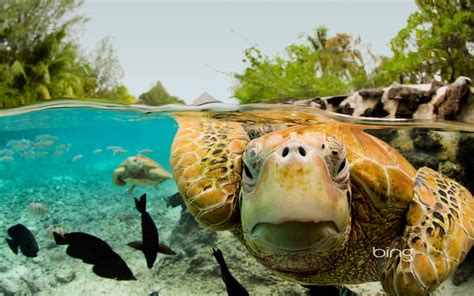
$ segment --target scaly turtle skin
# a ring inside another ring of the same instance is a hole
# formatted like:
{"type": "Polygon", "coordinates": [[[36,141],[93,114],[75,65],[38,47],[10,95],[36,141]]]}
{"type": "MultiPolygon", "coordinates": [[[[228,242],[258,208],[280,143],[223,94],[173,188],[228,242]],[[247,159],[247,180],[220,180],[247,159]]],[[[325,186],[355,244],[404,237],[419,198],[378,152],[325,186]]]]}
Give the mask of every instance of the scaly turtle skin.
{"type": "Polygon", "coordinates": [[[215,230],[229,230],[236,235],[258,261],[287,279],[306,284],[355,284],[379,280],[389,295],[425,295],[432,291],[452,273],[463,260],[473,244],[474,234],[474,202],[470,193],[458,183],[426,167],[416,170],[394,149],[380,140],[365,133],[357,126],[325,121],[315,115],[310,126],[298,122],[298,114],[282,114],[266,118],[239,114],[235,119],[230,115],[176,115],[179,127],[173,146],[170,160],[179,190],[189,210],[201,226],[215,230]]]}
{"type": "Polygon", "coordinates": [[[122,186],[128,183],[128,184],[133,184],[127,192],[131,194],[137,185],[151,185],[158,187],[163,182],[174,177],[158,163],[151,159],[140,155],[139,155],[129,157],[114,170],[112,177],[114,183],[118,186],[122,186]]]}

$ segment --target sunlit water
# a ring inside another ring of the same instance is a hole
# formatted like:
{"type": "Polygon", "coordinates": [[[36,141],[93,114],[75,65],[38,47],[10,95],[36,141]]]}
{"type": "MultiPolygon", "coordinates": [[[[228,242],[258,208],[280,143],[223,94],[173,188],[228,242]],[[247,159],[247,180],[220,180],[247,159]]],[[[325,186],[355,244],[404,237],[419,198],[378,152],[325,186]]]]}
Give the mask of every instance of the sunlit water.
{"type": "MultiPolygon", "coordinates": [[[[180,209],[166,207],[167,198],[178,191],[173,180],[168,180],[159,187],[139,186],[130,196],[125,193],[129,186],[119,187],[112,184],[112,172],[124,159],[148,148],[147,155],[171,172],[169,161],[171,144],[178,128],[176,121],[167,113],[145,108],[128,109],[117,106],[97,106],[108,110],[93,108],[66,108],[37,110],[33,107],[16,110],[18,114],[0,113],[0,230],[6,238],[6,230],[14,224],[22,223],[34,233],[40,247],[39,256],[33,259],[13,254],[4,241],[0,245],[0,295],[147,295],[153,291],[160,291],[160,295],[223,295],[226,289],[220,278],[218,266],[211,255],[212,247],[221,246],[230,267],[253,294],[299,295],[306,292],[304,288],[280,280],[263,269],[252,259],[229,233],[221,233],[217,236],[205,232],[196,240],[189,239],[190,244],[200,243],[196,245],[182,246],[189,241],[179,243],[180,236],[173,232],[180,220],[180,209]],[[122,282],[98,277],[92,273],[91,266],[67,256],[64,247],[56,246],[51,236],[52,226],[60,226],[70,230],[90,233],[107,241],[128,263],[138,280],[131,282],[122,282]],[[160,255],[152,270],[147,269],[142,253],[133,250],[126,244],[141,237],[140,217],[131,198],[148,193],[148,210],[157,224],[161,239],[176,249],[180,256],[172,258],[160,255]],[[35,214],[29,207],[32,202],[40,202],[46,213],[35,214]]],[[[389,131],[408,127],[412,129],[435,130],[444,137],[458,141],[472,133],[473,126],[449,123],[359,120],[355,123],[371,127],[382,126],[389,131]]],[[[454,163],[459,160],[455,146],[451,156],[441,156],[440,152],[416,151],[416,147],[406,157],[419,165],[439,166],[444,157],[454,163]],[[416,159],[420,154],[435,155],[423,163],[425,158],[416,159]]],[[[464,180],[472,176],[472,164],[460,162],[464,180]]],[[[225,105],[217,106],[211,105],[203,107],[236,111],[238,107],[225,105]]],[[[266,106],[243,107],[244,110],[257,109],[265,115],[266,106]]],[[[350,121],[348,117],[329,114],[332,120],[350,121]]],[[[403,150],[405,140],[401,136],[397,143],[403,150]]],[[[461,153],[474,154],[471,149],[461,153]]],[[[293,112],[302,111],[284,107],[293,112]]],[[[183,234],[191,237],[197,233],[183,234]]]]}

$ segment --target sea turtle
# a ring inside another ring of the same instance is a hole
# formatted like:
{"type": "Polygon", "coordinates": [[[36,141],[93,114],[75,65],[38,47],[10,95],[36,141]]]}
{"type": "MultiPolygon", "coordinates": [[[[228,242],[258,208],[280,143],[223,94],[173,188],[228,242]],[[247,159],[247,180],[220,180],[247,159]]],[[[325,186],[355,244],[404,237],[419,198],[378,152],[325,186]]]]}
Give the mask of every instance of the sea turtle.
{"type": "Polygon", "coordinates": [[[163,182],[174,177],[158,163],[150,158],[139,155],[129,157],[118,166],[114,171],[112,177],[114,184],[122,186],[128,183],[132,185],[126,193],[131,193],[137,185],[153,185],[157,188],[163,182]]]}
{"type": "Polygon", "coordinates": [[[179,129],[174,139],[170,160],[179,190],[190,212],[201,226],[213,230],[230,230],[260,263],[287,279],[304,284],[328,285],[335,284],[356,284],[379,280],[389,295],[425,295],[432,291],[454,271],[470,250],[474,240],[474,201],[470,192],[459,184],[429,168],[423,167],[417,171],[401,154],[384,142],[364,132],[359,125],[315,120],[312,126],[296,121],[286,125],[284,115],[265,124],[263,119],[247,120],[243,114],[234,121],[230,115],[178,115],[179,129]]]}

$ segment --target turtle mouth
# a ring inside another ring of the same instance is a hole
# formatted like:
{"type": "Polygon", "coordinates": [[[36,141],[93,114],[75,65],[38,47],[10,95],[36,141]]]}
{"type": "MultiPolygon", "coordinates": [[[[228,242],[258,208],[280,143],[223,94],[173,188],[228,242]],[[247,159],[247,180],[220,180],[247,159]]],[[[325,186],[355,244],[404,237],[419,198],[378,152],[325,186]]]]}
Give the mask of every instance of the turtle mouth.
{"type": "Polygon", "coordinates": [[[308,250],[319,250],[323,251],[331,248],[336,237],[339,235],[339,231],[335,223],[331,221],[311,222],[289,221],[281,223],[257,223],[252,229],[250,236],[253,243],[261,249],[269,249],[282,252],[300,252],[308,250]]]}

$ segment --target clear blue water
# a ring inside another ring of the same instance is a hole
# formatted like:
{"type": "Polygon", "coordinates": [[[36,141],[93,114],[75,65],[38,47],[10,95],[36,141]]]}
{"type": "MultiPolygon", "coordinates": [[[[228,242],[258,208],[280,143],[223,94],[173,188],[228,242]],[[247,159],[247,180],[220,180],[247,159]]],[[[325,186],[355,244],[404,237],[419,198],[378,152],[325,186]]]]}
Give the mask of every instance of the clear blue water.
{"type": "MultiPolygon", "coordinates": [[[[0,118],[0,230],[5,237],[8,227],[21,222],[36,235],[40,249],[39,256],[33,259],[13,254],[4,241],[0,243],[0,295],[147,295],[153,291],[160,291],[160,295],[225,295],[225,287],[221,280],[218,266],[211,255],[213,247],[219,246],[228,260],[228,266],[253,295],[303,295],[307,291],[300,286],[277,278],[257,263],[229,233],[211,234],[187,225],[180,225],[180,209],[167,207],[167,198],[178,191],[173,180],[166,181],[157,188],[150,186],[139,186],[130,196],[125,193],[129,186],[118,187],[112,183],[112,171],[128,157],[135,155],[142,149],[150,149],[154,151],[147,155],[171,172],[169,161],[171,144],[178,128],[177,122],[170,116],[162,113],[146,114],[138,112],[81,108],[43,110],[0,118]],[[92,273],[91,266],[65,255],[65,248],[56,246],[51,237],[51,227],[59,226],[70,230],[90,233],[107,241],[115,251],[121,255],[136,275],[138,281],[122,282],[98,277],[92,273]],[[148,210],[157,224],[161,239],[177,250],[179,256],[171,257],[160,255],[152,270],[147,269],[142,253],[129,248],[126,243],[140,239],[141,235],[140,217],[135,208],[132,197],[137,197],[143,193],[148,193],[148,210]],[[40,135],[55,136],[54,142],[46,147],[29,148],[24,151],[13,148],[11,142],[21,140],[28,145],[38,145],[40,135]],[[46,213],[38,215],[28,207],[35,202],[40,202],[46,209],[46,213]],[[128,152],[114,155],[109,146],[119,146],[128,152]],[[12,159],[6,159],[6,150],[13,151],[12,159]]],[[[443,131],[446,135],[451,134],[456,138],[458,131],[443,131]]],[[[418,162],[415,152],[406,156],[418,162]]],[[[439,163],[434,161],[429,164],[436,167],[439,163]]],[[[420,155],[429,154],[425,151],[419,151],[420,155]]]]}

